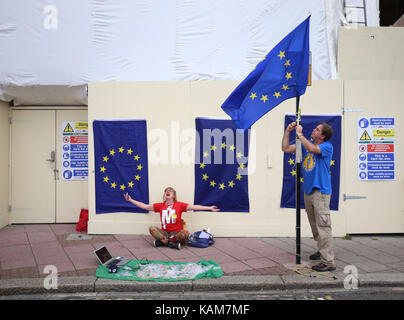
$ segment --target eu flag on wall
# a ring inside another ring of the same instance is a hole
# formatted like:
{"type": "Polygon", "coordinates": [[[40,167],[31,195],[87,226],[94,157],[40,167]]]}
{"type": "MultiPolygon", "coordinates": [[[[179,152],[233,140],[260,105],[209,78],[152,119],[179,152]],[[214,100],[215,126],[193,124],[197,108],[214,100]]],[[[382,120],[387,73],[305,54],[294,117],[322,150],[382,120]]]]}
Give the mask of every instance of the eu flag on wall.
{"type": "Polygon", "coordinates": [[[228,120],[201,118],[196,118],[196,139],[195,180],[195,189],[194,204],[210,206],[217,205],[221,212],[249,212],[248,181],[248,162],[249,130],[236,130],[232,120],[228,120]]]}
{"type": "Polygon", "coordinates": [[[221,107],[233,120],[237,128],[246,130],[251,127],[254,123],[284,100],[304,94],[308,83],[309,63],[309,25],[310,17],[309,17],[298,26],[276,45],[237,88],[234,90],[221,107]]]}
{"type": "MultiPolygon", "coordinates": [[[[333,129],[333,135],[329,141],[333,146],[333,155],[330,167],[332,190],[330,205],[330,210],[338,210],[339,204],[340,172],[341,139],[341,115],[301,115],[301,124],[303,127],[303,133],[305,137],[310,137],[313,129],[321,122],[325,122],[331,125],[333,129]]],[[[285,153],[283,163],[283,183],[281,201],[281,208],[296,208],[296,190],[295,186],[296,180],[296,173],[295,154],[289,154],[285,153]]],[[[294,115],[285,115],[285,130],[288,125],[296,120],[294,115]]],[[[301,186],[301,208],[305,208],[304,203],[304,195],[303,186],[301,186]]],[[[295,144],[295,134],[294,130],[290,135],[290,144],[295,144]]],[[[300,183],[304,183],[303,177],[300,178],[300,183]]]]}
{"type": "Polygon", "coordinates": [[[147,137],[146,120],[96,120],[93,122],[94,142],[95,164],[95,181],[96,213],[127,212],[138,212],[147,213],[147,211],[138,208],[132,204],[124,200],[123,194],[128,193],[132,198],[145,203],[149,203],[148,170],[147,137]]]}

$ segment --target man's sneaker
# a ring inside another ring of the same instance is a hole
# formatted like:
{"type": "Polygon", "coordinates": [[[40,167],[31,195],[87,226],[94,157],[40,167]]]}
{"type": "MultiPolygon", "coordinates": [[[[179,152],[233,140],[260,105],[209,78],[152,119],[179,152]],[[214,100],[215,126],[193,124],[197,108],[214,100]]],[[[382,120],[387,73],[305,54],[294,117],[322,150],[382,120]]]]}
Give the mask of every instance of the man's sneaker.
{"type": "Polygon", "coordinates": [[[319,251],[317,251],[317,252],[311,255],[310,255],[309,259],[310,257],[310,260],[319,260],[321,259],[321,255],[319,251]]]}
{"type": "Polygon", "coordinates": [[[327,265],[323,263],[319,263],[319,264],[312,267],[313,270],[319,272],[333,271],[337,269],[336,268],[335,266],[327,266],[327,265]]]}
{"type": "Polygon", "coordinates": [[[169,242],[168,245],[171,249],[172,248],[180,250],[181,244],[178,242],[169,242]]]}
{"type": "Polygon", "coordinates": [[[165,245],[164,244],[163,242],[159,240],[155,240],[154,242],[154,246],[156,247],[160,247],[165,245]]]}

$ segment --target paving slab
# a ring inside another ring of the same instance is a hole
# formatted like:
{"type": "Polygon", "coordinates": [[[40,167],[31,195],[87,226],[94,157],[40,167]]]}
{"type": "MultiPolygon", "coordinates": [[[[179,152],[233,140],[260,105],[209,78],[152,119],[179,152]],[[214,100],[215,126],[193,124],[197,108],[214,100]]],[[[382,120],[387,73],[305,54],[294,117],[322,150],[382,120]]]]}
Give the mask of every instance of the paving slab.
{"type": "Polygon", "coordinates": [[[67,241],[77,241],[86,240],[90,240],[94,237],[91,235],[85,234],[81,234],[73,233],[71,234],[69,234],[66,238],[67,241]]]}

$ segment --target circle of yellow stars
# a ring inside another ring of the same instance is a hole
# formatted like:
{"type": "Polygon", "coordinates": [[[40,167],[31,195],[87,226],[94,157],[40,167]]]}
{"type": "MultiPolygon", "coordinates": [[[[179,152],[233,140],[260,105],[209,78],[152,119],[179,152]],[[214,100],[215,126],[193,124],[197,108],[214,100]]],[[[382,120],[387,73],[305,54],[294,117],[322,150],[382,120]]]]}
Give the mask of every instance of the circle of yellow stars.
{"type": "MultiPolygon", "coordinates": [[[[289,160],[287,161],[289,164],[289,166],[292,166],[292,170],[289,172],[292,176],[296,176],[295,164],[295,160],[293,158],[289,158],[289,160]]],[[[335,165],[335,160],[331,160],[330,165],[330,167],[335,165]]],[[[303,177],[300,177],[300,182],[303,183],[303,177]]]]}
{"type": "MultiPolygon", "coordinates": [[[[241,182],[244,176],[239,173],[235,175],[233,180],[217,182],[209,177],[206,172],[202,174],[202,180],[208,182],[210,187],[214,188],[217,186],[219,190],[223,190],[223,191],[227,188],[233,189],[237,181],[241,182]]],[[[219,150],[216,145],[210,146],[210,151],[222,150],[222,151],[227,149],[234,152],[237,148],[233,145],[227,145],[226,142],[222,142],[219,150]]],[[[199,165],[199,169],[204,170],[208,164],[205,164],[205,158],[209,158],[209,152],[204,150],[203,155],[203,161],[199,165]]],[[[247,163],[240,163],[237,161],[239,164],[238,168],[243,169],[247,169],[247,163]]],[[[242,152],[236,152],[236,158],[241,159],[243,155],[242,152]]]]}
{"type": "MultiPolygon", "coordinates": [[[[250,99],[254,101],[256,98],[265,103],[270,100],[271,95],[269,94],[263,94],[257,95],[257,92],[251,92],[249,96],[250,99]]],[[[287,83],[287,82],[278,90],[280,91],[274,91],[272,97],[274,97],[278,99],[283,96],[282,95],[283,93],[290,89],[287,83]]],[[[291,59],[287,59],[285,55],[285,51],[280,51],[278,55],[277,55],[279,58],[283,63],[283,59],[285,59],[284,66],[286,67],[290,67],[291,65],[291,59]]],[[[287,72],[286,70],[285,77],[286,81],[287,81],[293,78],[292,72],[287,72]]],[[[265,56],[261,61],[261,62],[265,60],[266,58],[265,56]]]]}
{"type": "Polygon", "coordinates": [[[134,150],[131,148],[126,149],[122,146],[117,149],[110,149],[105,156],[102,157],[102,164],[99,168],[99,172],[102,174],[103,182],[107,185],[112,189],[125,191],[128,188],[133,188],[136,182],[140,182],[142,177],[141,174],[143,167],[140,161],[141,157],[139,154],[135,154],[134,150]],[[118,155],[125,155],[131,157],[135,161],[139,162],[136,168],[136,175],[133,176],[133,179],[124,183],[116,181],[108,175],[108,170],[106,166],[111,159],[118,155]]]}

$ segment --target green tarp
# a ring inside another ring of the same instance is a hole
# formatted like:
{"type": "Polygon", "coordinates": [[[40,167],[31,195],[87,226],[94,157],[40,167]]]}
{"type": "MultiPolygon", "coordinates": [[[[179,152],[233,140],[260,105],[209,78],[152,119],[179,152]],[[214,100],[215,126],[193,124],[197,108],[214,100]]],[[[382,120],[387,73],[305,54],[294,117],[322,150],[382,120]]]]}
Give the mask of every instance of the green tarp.
{"type": "Polygon", "coordinates": [[[160,261],[136,260],[130,260],[126,265],[119,268],[117,273],[108,273],[108,267],[99,265],[96,271],[96,277],[101,278],[136,281],[180,281],[193,280],[201,278],[217,278],[222,276],[223,272],[220,266],[213,260],[206,261],[202,259],[198,262],[182,262],[160,261]]]}

